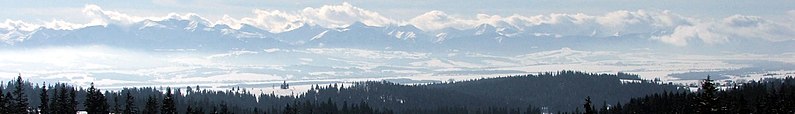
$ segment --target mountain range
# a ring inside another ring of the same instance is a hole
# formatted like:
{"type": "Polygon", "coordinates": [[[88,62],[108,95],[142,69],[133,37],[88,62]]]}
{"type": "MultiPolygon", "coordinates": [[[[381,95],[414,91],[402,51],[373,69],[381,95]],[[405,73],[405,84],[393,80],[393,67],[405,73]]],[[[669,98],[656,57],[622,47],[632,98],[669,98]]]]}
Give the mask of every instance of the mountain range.
{"type": "Polygon", "coordinates": [[[590,36],[565,35],[543,32],[554,27],[542,27],[524,28],[508,26],[497,26],[490,24],[482,24],[470,29],[461,29],[449,28],[433,31],[424,31],[410,24],[402,25],[371,26],[360,22],[356,22],[346,27],[338,28],[329,28],[308,24],[303,24],[295,29],[287,31],[275,33],[250,25],[243,24],[238,29],[222,24],[211,24],[206,20],[174,19],[165,19],[160,21],[146,20],[129,24],[112,24],[88,26],[74,29],[55,29],[42,27],[28,31],[16,29],[0,30],[3,42],[0,46],[12,48],[23,48],[51,46],[104,45],[127,48],[148,50],[157,49],[179,49],[216,50],[220,51],[234,49],[299,48],[334,47],[387,50],[436,51],[459,50],[477,51],[481,52],[485,51],[497,53],[531,52],[554,49],[569,48],[585,50],[616,50],[623,51],[643,49],[676,52],[682,49],[687,49],[693,52],[713,52],[730,51],[772,53],[791,52],[795,45],[795,41],[782,41],[778,42],[736,38],[722,44],[712,44],[696,41],[687,46],[676,46],[665,43],[653,38],[664,31],[649,33],[618,33],[611,35],[599,35],[595,29],[590,36]]]}

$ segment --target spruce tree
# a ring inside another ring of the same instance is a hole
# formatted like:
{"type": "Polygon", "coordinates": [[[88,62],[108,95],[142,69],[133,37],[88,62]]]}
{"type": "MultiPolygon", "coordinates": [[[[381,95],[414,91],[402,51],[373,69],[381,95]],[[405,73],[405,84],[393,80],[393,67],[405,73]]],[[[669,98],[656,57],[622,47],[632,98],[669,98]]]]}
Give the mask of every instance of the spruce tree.
{"type": "Polygon", "coordinates": [[[147,100],[146,104],[143,111],[144,114],[157,114],[159,110],[159,103],[156,97],[154,96],[149,96],[147,100]]]}
{"type": "Polygon", "coordinates": [[[56,86],[57,92],[54,91],[53,98],[54,99],[50,106],[52,109],[54,114],[55,113],[65,113],[70,112],[72,107],[71,107],[69,99],[69,91],[66,87],[65,84],[56,84],[56,86]]]}
{"type": "MultiPolygon", "coordinates": [[[[63,108],[65,109],[67,113],[77,113],[77,107],[78,103],[76,97],[76,92],[77,92],[74,87],[69,87],[69,96],[66,103],[67,105],[68,103],[67,107],[63,108]]],[[[65,88],[65,83],[64,86],[65,88]]]]}
{"type": "Polygon", "coordinates": [[[122,114],[135,114],[137,113],[137,109],[138,109],[135,105],[134,97],[133,97],[129,91],[127,91],[125,97],[126,97],[125,104],[126,102],[125,108],[122,114]]]}
{"type": "Polygon", "coordinates": [[[14,87],[15,87],[12,98],[13,103],[9,111],[11,113],[18,113],[20,114],[25,113],[27,112],[28,104],[28,100],[26,95],[25,94],[23,84],[24,86],[24,82],[22,80],[21,76],[18,76],[14,87]]]}
{"type": "Polygon", "coordinates": [[[718,113],[719,109],[718,111],[717,105],[718,99],[716,95],[717,89],[715,85],[711,79],[710,80],[710,76],[706,76],[708,77],[702,81],[701,87],[699,91],[699,96],[697,97],[697,101],[698,113],[707,114],[711,114],[718,113]]]}
{"type": "Polygon", "coordinates": [[[540,114],[542,113],[540,108],[534,106],[530,104],[526,109],[526,110],[525,114],[540,114]]]}
{"type": "Polygon", "coordinates": [[[584,114],[595,114],[595,110],[594,112],[592,104],[590,97],[588,97],[590,96],[586,97],[584,106],[585,112],[584,114]]]}
{"type": "Polygon", "coordinates": [[[253,110],[253,114],[260,114],[260,113],[259,109],[255,107],[253,110]]]}
{"type": "Polygon", "coordinates": [[[619,102],[617,102],[616,105],[611,108],[610,111],[612,114],[618,114],[622,113],[623,109],[623,107],[621,103],[619,102]]]}
{"type": "Polygon", "coordinates": [[[112,109],[112,113],[117,113],[115,114],[121,113],[121,104],[119,100],[120,94],[116,93],[114,93],[113,100],[114,101],[114,105],[112,109]]]}
{"type": "Polygon", "coordinates": [[[230,113],[228,105],[224,102],[223,101],[220,105],[220,109],[221,108],[219,113],[222,114],[231,114],[231,111],[230,113]]]}
{"type": "Polygon", "coordinates": [[[8,112],[8,103],[9,105],[7,98],[8,100],[8,96],[5,96],[3,91],[4,89],[3,90],[3,86],[4,85],[0,84],[0,113],[5,114],[9,113],[8,112]]]}
{"type": "Polygon", "coordinates": [[[49,98],[47,92],[46,84],[45,82],[42,86],[41,90],[42,90],[40,94],[40,99],[39,110],[41,114],[48,114],[52,111],[49,110],[49,98]]]}
{"type": "Polygon", "coordinates": [[[50,99],[52,99],[49,105],[49,106],[51,113],[56,113],[56,114],[64,112],[62,107],[66,106],[62,103],[60,102],[64,101],[66,95],[63,93],[62,92],[66,89],[62,88],[61,88],[60,84],[56,83],[53,87],[51,91],[53,91],[52,98],[50,99]]]}
{"type": "Polygon", "coordinates": [[[104,95],[99,90],[94,87],[93,83],[92,82],[90,87],[87,91],[86,100],[84,106],[87,108],[84,110],[90,114],[104,114],[108,113],[108,106],[107,101],[104,95]]]}
{"type": "Polygon", "coordinates": [[[192,108],[191,104],[187,104],[186,113],[187,114],[194,114],[193,108],[192,108]]]}
{"type": "Polygon", "coordinates": [[[166,88],[166,93],[164,98],[162,102],[163,106],[161,108],[161,114],[176,114],[176,108],[175,104],[171,90],[170,86],[169,88],[166,88]]]}
{"type": "Polygon", "coordinates": [[[298,114],[298,110],[296,109],[297,107],[295,108],[290,106],[290,104],[287,104],[284,110],[284,114],[298,114]]]}

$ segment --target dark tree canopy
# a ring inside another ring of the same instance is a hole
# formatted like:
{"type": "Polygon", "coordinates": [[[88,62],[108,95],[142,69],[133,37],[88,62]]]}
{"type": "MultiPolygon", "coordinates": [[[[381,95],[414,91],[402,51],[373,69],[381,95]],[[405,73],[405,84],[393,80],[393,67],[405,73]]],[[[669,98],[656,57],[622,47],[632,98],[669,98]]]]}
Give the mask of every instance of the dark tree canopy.
{"type": "Polygon", "coordinates": [[[135,99],[133,95],[131,95],[130,91],[126,91],[128,92],[125,92],[125,107],[122,113],[125,114],[136,114],[138,112],[137,108],[135,104],[135,99]]]}
{"type": "Polygon", "coordinates": [[[638,79],[633,75],[624,73],[614,74],[596,74],[572,71],[548,72],[547,73],[467,80],[452,82],[411,85],[405,85],[384,81],[355,82],[347,87],[337,84],[315,85],[308,91],[302,94],[285,96],[261,93],[255,95],[245,88],[234,86],[227,87],[232,89],[220,91],[200,89],[207,87],[193,86],[184,93],[177,88],[168,88],[158,89],[151,87],[130,88],[103,92],[93,86],[86,89],[80,89],[61,83],[39,87],[23,81],[13,80],[0,88],[0,106],[9,108],[0,108],[2,114],[12,113],[17,99],[14,91],[20,86],[23,94],[31,99],[26,101],[33,107],[27,107],[25,111],[50,108],[48,112],[44,110],[38,113],[67,114],[76,113],[76,110],[84,110],[93,113],[107,113],[111,111],[108,104],[113,103],[113,111],[128,114],[189,113],[187,114],[222,113],[245,114],[255,112],[259,113],[338,114],[403,113],[432,114],[493,113],[524,113],[563,112],[569,111],[585,113],[615,114],[632,113],[696,113],[709,111],[719,113],[793,113],[795,78],[775,79],[746,83],[733,87],[719,87],[711,81],[703,81],[701,88],[698,92],[691,92],[679,85],[664,84],[638,79]]]}
{"type": "Polygon", "coordinates": [[[93,83],[91,83],[91,85],[88,89],[85,102],[84,101],[85,111],[91,114],[104,114],[109,113],[108,110],[109,105],[108,105],[106,97],[103,94],[99,89],[95,88],[93,83]]]}
{"type": "Polygon", "coordinates": [[[162,102],[163,106],[161,108],[161,114],[175,114],[177,113],[175,104],[173,95],[171,92],[171,88],[169,87],[170,88],[166,88],[166,92],[162,102]]]}
{"type": "Polygon", "coordinates": [[[29,88],[23,81],[21,77],[22,76],[18,76],[16,80],[15,79],[14,90],[12,96],[10,96],[11,102],[12,103],[9,108],[9,112],[7,113],[17,113],[21,114],[27,112],[28,112],[28,105],[29,105],[28,101],[28,97],[25,93],[26,88],[29,88]]]}

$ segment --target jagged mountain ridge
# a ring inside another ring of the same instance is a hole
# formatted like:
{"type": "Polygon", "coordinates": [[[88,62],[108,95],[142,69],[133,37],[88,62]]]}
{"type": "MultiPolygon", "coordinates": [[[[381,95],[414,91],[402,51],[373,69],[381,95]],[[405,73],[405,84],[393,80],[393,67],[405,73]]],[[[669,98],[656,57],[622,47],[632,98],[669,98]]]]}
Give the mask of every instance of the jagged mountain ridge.
{"type": "MultiPolygon", "coordinates": [[[[447,50],[452,49],[478,51],[487,51],[522,52],[555,49],[566,47],[578,49],[605,49],[609,50],[649,48],[662,49],[677,49],[682,47],[672,46],[656,40],[652,36],[660,33],[625,33],[613,35],[569,36],[553,33],[545,32],[543,25],[532,28],[525,28],[503,25],[482,24],[470,29],[462,29],[448,28],[436,31],[424,31],[412,25],[396,25],[372,26],[359,22],[354,23],[342,28],[326,28],[315,25],[305,24],[293,30],[277,33],[272,33],[254,26],[244,24],[238,29],[222,24],[210,25],[206,20],[194,19],[166,19],[157,21],[148,20],[127,24],[113,24],[89,26],[70,30],[46,28],[39,28],[31,31],[27,31],[14,29],[1,31],[4,42],[1,46],[8,47],[65,46],[84,45],[105,45],[138,49],[182,49],[221,50],[245,48],[252,49],[259,49],[272,47],[289,48],[324,47],[337,47],[371,49],[424,50],[447,50]]],[[[794,47],[795,41],[777,42],[773,43],[767,41],[740,41],[730,42],[726,45],[734,46],[739,45],[756,47],[764,49],[786,47],[794,47]]],[[[693,44],[694,46],[709,47],[705,50],[714,49],[721,49],[727,46],[719,45],[693,44]]]]}

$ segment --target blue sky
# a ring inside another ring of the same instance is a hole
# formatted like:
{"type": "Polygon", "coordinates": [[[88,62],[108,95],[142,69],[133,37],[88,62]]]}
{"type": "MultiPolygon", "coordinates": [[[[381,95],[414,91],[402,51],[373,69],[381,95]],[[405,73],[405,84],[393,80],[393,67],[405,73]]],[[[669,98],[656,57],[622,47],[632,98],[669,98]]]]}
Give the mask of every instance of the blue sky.
{"type": "Polygon", "coordinates": [[[86,4],[95,4],[103,8],[140,16],[161,16],[172,12],[181,13],[195,13],[212,20],[218,19],[226,15],[233,17],[251,16],[254,9],[269,9],[287,11],[295,11],[310,7],[319,7],[323,5],[349,3],[357,7],[377,12],[387,17],[398,19],[408,19],[432,10],[440,10],[452,15],[464,15],[469,16],[477,14],[508,15],[516,14],[523,15],[539,15],[553,13],[574,13],[597,14],[619,10],[636,10],[640,9],[651,10],[667,10],[689,16],[698,17],[721,18],[737,14],[759,16],[771,19],[787,19],[787,13],[795,10],[795,1],[787,0],[746,1],[740,0],[731,1],[719,0],[601,0],[597,1],[589,0],[499,0],[477,1],[441,0],[357,0],[345,1],[331,0],[309,1],[279,0],[253,1],[227,1],[213,0],[209,1],[177,0],[129,1],[88,1],[84,0],[72,1],[48,1],[2,0],[0,4],[0,19],[23,20],[27,22],[48,21],[55,19],[71,22],[86,22],[90,20],[84,16],[80,12],[86,4]]]}

